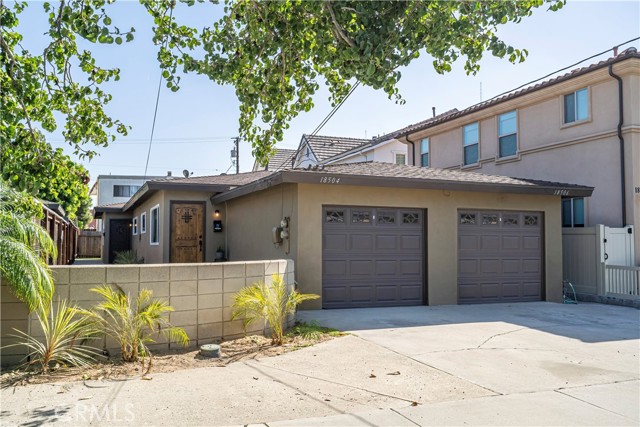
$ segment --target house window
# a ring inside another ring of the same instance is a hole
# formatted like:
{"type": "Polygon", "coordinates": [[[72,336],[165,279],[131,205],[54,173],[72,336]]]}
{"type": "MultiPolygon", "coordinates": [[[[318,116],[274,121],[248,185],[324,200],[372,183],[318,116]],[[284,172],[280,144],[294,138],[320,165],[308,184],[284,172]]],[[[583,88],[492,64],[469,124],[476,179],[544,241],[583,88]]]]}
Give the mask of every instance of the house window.
{"type": "Polygon", "coordinates": [[[421,141],[421,166],[424,167],[429,167],[429,144],[430,146],[429,138],[426,138],[421,141]]]}
{"type": "Polygon", "coordinates": [[[515,110],[507,113],[500,115],[498,119],[499,124],[498,128],[499,136],[498,134],[499,144],[499,157],[506,157],[515,155],[517,151],[517,115],[515,110]]]}
{"type": "Polygon", "coordinates": [[[138,190],[141,186],[133,185],[114,185],[113,188],[113,196],[116,197],[130,197],[134,195],[138,190]]]}
{"type": "Polygon", "coordinates": [[[405,165],[406,163],[406,154],[399,153],[395,153],[395,163],[399,165],[405,165]]]}
{"type": "Polygon", "coordinates": [[[588,92],[587,88],[584,88],[564,96],[564,123],[567,124],[588,119],[588,92]]]}
{"type": "Polygon", "coordinates": [[[146,212],[144,212],[140,214],[140,232],[141,234],[145,234],[147,230],[146,216],[146,212]]]}
{"type": "Polygon", "coordinates": [[[138,234],[138,217],[134,217],[132,223],[132,232],[134,236],[138,234]]]}
{"type": "Polygon", "coordinates": [[[159,204],[150,209],[150,245],[159,245],[159,204]]]}
{"type": "Polygon", "coordinates": [[[464,161],[464,165],[469,165],[478,163],[479,157],[479,141],[478,122],[468,125],[463,128],[463,139],[464,161]]]}
{"type": "Polygon", "coordinates": [[[567,198],[562,200],[562,227],[584,227],[585,225],[584,202],[584,198],[567,198]]]}

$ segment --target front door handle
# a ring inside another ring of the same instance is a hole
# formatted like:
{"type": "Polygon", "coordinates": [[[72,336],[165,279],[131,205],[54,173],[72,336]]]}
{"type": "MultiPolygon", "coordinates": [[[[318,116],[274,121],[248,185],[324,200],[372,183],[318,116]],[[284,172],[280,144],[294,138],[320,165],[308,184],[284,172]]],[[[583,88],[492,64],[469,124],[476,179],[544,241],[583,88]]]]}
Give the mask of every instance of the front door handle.
{"type": "Polygon", "coordinates": [[[199,249],[200,253],[202,250],[203,242],[200,238],[199,243],[199,249]]]}

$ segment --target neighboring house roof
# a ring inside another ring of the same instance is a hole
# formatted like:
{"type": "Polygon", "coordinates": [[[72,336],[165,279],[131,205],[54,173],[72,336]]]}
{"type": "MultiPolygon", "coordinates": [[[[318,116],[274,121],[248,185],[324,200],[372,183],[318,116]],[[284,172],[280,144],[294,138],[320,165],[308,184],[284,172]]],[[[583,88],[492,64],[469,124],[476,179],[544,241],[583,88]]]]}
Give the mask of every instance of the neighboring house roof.
{"type": "Polygon", "coordinates": [[[119,202],[121,203],[116,203],[101,205],[93,207],[93,212],[94,218],[100,218],[103,213],[114,212],[122,212],[122,208],[123,208],[125,204],[124,202],[119,202]]]}
{"type": "Polygon", "coordinates": [[[408,188],[439,189],[459,191],[472,191],[560,195],[580,197],[590,196],[594,187],[570,184],[483,174],[472,172],[448,170],[377,162],[361,162],[300,169],[291,169],[280,171],[246,185],[212,197],[214,203],[232,199],[282,183],[289,182],[335,185],[349,185],[408,188]],[[328,177],[329,181],[322,180],[328,177]]]}
{"type": "Polygon", "coordinates": [[[122,211],[126,211],[140,202],[145,200],[156,191],[161,190],[171,190],[202,191],[215,193],[228,191],[236,187],[248,184],[269,175],[274,171],[257,171],[228,175],[224,174],[218,175],[186,178],[166,177],[145,182],[141,187],[122,207],[122,211]]]}
{"type": "Polygon", "coordinates": [[[301,146],[306,142],[315,156],[318,162],[321,162],[328,159],[355,148],[368,145],[373,141],[369,139],[349,138],[341,137],[314,135],[310,135],[304,134],[301,141],[301,146]]]}
{"type": "Polygon", "coordinates": [[[298,150],[294,149],[288,149],[278,148],[273,156],[269,160],[266,170],[275,171],[286,168],[291,167],[293,158],[298,150]]]}
{"type": "Polygon", "coordinates": [[[585,67],[575,69],[567,73],[533,85],[504,94],[474,105],[460,111],[454,110],[424,121],[413,124],[383,136],[377,139],[401,138],[414,132],[426,129],[437,125],[475,112],[525,95],[563,82],[625,60],[632,58],[640,58],[640,53],[637,52],[636,48],[631,47],[616,56],[585,67]]]}
{"type": "Polygon", "coordinates": [[[165,178],[165,176],[154,176],[134,175],[98,175],[98,176],[95,181],[103,179],[117,179],[138,180],[150,180],[162,178],[165,178]]]}

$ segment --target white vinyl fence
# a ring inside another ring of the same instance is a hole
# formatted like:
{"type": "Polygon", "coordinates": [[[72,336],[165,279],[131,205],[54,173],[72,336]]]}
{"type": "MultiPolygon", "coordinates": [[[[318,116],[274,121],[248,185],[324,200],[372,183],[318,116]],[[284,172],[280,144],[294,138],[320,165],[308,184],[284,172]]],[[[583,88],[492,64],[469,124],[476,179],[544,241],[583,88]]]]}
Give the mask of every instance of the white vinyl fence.
{"type": "Polygon", "coordinates": [[[563,266],[564,278],[572,283],[579,294],[594,295],[627,299],[640,299],[640,267],[633,265],[635,260],[633,227],[613,228],[597,225],[593,227],[579,228],[563,228],[563,266]]]}

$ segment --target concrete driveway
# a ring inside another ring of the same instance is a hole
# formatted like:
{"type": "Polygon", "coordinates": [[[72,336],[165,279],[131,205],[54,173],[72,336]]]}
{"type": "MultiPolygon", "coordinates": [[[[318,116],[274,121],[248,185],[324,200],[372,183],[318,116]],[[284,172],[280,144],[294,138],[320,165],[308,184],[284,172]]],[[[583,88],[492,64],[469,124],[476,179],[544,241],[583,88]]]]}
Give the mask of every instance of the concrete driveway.
{"type": "Polygon", "coordinates": [[[220,425],[261,423],[271,426],[306,425],[616,425],[638,425],[640,421],[640,310],[595,304],[564,305],[549,303],[516,304],[312,311],[299,313],[299,319],[350,331],[354,334],[281,356],[233,364],[225,368],[201,368],[154,375],[152,381],[90,382],[86,384],[58,384],[22,387],[2,390],[2,424],[35,426],[46,421],[58,425],[220,425]]]}

